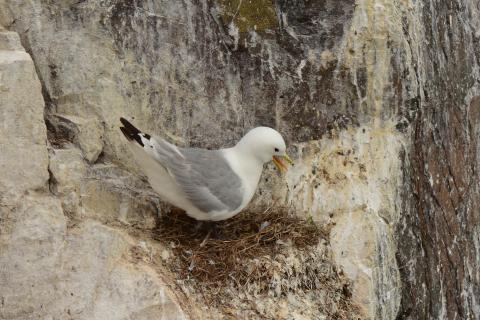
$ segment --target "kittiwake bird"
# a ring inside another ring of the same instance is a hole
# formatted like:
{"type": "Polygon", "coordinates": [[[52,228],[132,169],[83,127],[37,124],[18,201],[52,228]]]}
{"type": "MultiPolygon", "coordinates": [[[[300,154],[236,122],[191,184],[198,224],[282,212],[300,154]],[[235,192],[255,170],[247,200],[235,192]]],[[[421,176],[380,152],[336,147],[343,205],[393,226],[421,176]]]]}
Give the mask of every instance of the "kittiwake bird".
{"type": "Polygon", "coordinates": [[[185,210],[188,215],[197,220],[216,221],[224,220],[232,217],[245,208],[252,198],[255,192],[265,163],[272,161],[280,172],[286,171],[287,167],[281,159],[285,159],[288,163],[294,164],[286,152],[286,144],[280,133],[270,127],[257,127],[249,131],[234,147],[215,150],[211,150],[196,148],[184,148],[178,147],[160,138],[153,137],[149,134],[142,132],[125,119],[120,117],[122,125],[121,130],[129,142],[130,147],[137,163],[147,177],[151,186],[159,195],[162,199],[179,208],[185,210]]]}

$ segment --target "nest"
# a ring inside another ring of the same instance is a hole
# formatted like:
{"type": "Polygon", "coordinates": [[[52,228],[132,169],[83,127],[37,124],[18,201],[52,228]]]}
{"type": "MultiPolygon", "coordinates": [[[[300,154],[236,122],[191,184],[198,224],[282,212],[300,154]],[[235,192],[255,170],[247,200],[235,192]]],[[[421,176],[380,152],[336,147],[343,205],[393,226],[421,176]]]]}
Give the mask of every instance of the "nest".
{"type": "Polygon", "coordinates": [[[222,285],[228,279],[235,278],[241,286],[246,284],[254,272],[246,271],[245,262],[252,259],[265,256],[273,256],[278,253],[283,245],[292,244],[295,248],[302,249],[316,245],[321,238],[326,238],[326,233],[317,226],[312,220],[306,221],[292,215],[287,209],[275,210],[267,209],[260,213],[246,212],[228,220],[217,222],[199,222],[181,213],[165,215],[161,220],[156,232],[155,238],[169,244],[172,248],[181,266],[180,270],[175,271],[184,279],[191,278],[201,283],[207,283],[211,285],[222,285]]]}
{"type": "Polygon", "coordinates": [[[305,220],[296,216],[287,207],[245,212],[225,221],[206,223],[200,223],[179,212],[173,212],[162,217],[153,235],[154,238],[170,248],[173,257],[165,265],[176,275],[178,282],[189,287],[185,291],[193,291],[202,295],[207,305],[220,309],[225,314],[229,314],[231,310],[255,310],[248,314],[230,314],[235,317],[251,317],[274,318],[279,299],[299,299],[303,302],[316,305],[312,310],[322,310],[330,318],[347,319],[356,312],[356,307],[352,305],[349,284],[347,280],[331,261],[328,251],[328,228],[321,228],[310,219],[305,220]]]}

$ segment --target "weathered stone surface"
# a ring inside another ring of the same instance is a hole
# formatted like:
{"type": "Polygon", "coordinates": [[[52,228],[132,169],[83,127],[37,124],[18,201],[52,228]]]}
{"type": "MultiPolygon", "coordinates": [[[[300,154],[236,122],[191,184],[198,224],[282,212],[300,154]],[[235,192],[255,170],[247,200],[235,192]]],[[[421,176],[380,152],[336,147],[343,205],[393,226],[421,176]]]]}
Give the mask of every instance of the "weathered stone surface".
{"type": "MultiPolygon", "coordinates": [[[[88,178],[87,166],[79,149],[73,148],[47,150],[45,122],[43,118],[44,108],[40,82],[37,78],[34,65],[30,57],[21,47],[18,36],[11,32],[0,32],[0,108],[1,112],[0,139],[1,144],[0,165],[0,319],[16,320],[37,319],[185,319],[186,315],[161,277],[162,269],[156,270],[129,257],[131,249],[138,243],[123,230],[116,230],[81,216],[82,206],[80,201],[84,180],[88,178]]],[[[152,217],[143,217],[141,226],[152,224],[152,217]]],[[[130,195],[132,204],[141,202],[130,195]]],[[[103,199],[103,205],[107,205],[108,199],[103,199]]],[[[124,201],[127,208],[131,202],[124,201]]],[[[118,198],[112,200],[116,205],[118,198]]]]}
{"type": "Polygon", "coordinates": [[[144,229],[153,229],[156,225],[160,208],[158,199],[151,189],[145,189],[145,182],[140,181],[139,179],[121,170],[117,166],[109,165],[97,165],[91,169],[81,188],[81,218],[90,217],[108,223],[119,222],[144,229]]]}
{"type": "Polygon", "coordinates": [[[103,148],[103,129],[100,124],[96,120],[95,118],[89,118],[85,119],[77,117],[65,117],[74,123],[77,129],[77,134],[76,139],[83,154],[85,158],[88,162],[93,163],[97,160],[103,148]]]}
{"type": "Polygon", "coordinates": [[[95,118],[84,118],[76,116],[72,116],[56,114],[48,115],[47,121],[49,132],[49,139],[52,145],[56,147],[64,147],[68,144],[73,144],[80,148],[83,154],[83,157],[90,163],[95,163],[103,150],[103,139],[104,129],[100,122],[95,118]]]}
{"type": "Polygon", "coordinates": [[[0,143],[1,147],[0,158],[0,203],[5,202],[9,196],[20,195],[30,189],[37,189],[46,187],[48,178],[48,156],[46,148],[46,130],[43,118],[44,103],[41,93],[40,83],[35,71],[33,62],[28,54],[21,48],[20,39],[15,32],[0,32],[0,106],[0,143]]]}
{"type": "MultiPolygon", "coordinates": [[[[159,206],[143,181],[117,167],[138,173],[117,128],[119,116],[131,117],[139,127],[183,145],[214,147],[230,145],[248,129],[259,124],[274,126],[286,136],[297,165],[284,179],[266,171],[254,204],[291,204],[302,214],[319,222],[333,224],[330,241],[335,261],[353,281],[353,296],[362,306],[366,318],[389,319],[477,319],[480,315],[479,183],[480,89],[480,8],[473,0],[444,2],[369,0],[184,1],[162,0],[132,1],[0,1],[0,24],[19,33],[23,44],[33,58],[42,85],[50,144],[55,148],[63,148],[65,153],[50,152],[50,187],[78,232],[97,230],[87,241],[93,246],[100,244],[104,234],[125,239],[124,230],[136,226],[143,231],[152,229],[159,206]],[[53,121],[60,115],[75,125],[53,121]],[[82,136],[76,122],[85,124],[82,136]],[[88,164],[78,157],[79,152],[79,147],[88,164]],[[99,130],[88,130],[90,123],[99,130]]],[[[24,103],[29,98],[40,100],[38,80],[33,86],[20,86],[35,78],[30,58],[21,49],[14,33],[3,34],[0,38],[0,87],[1,123],[0,192],[23,193],[32,189],[46,193],[48,176],[43,103],[24,103]],[[19,143],[29,150],[29,156],[24,158],[19,143]],[[12,170],[12,163],[21,163],[22,170],[12,170]],[[3,132],[16,132],[11,139],[3,132]]],[[[105,316],[107,300],[124,305],[117,317],[161,317],[165,303],[137,310],[127,294],[133,279],[142,279],[142,271],[128,276],[132,261],[114,266],[115,280],[123,283],[118,296],[103,300],[114,287],[105,284],[97,305],[88,310],[90,318],[105,316]]],[[[0,204],[10,216],[17,209],[11,197],[2,196],[0,204]]],[[[158,302],[142,284],[139,292],[154,304],[158,302]]],[[[82,299],[68,296],[68,303],[76,304],[82,299]]],[[[2,224],[8,235],[13,225],[2,224]]],[[[22,312],[33,313],[27,303],[22,312]]],[[[73,283],[80,286],[81,272],[73,283]]],[[[113,259],[120,250],[104,258],[113,259]]],[[[91,255],[91,261],[103,259],[91,255]]]]}
{"type": "Polygon", "coordinates": [[[22,204],[2,221],[2,224],[11,224],[10,231],[2,234],[0,244],[1,251],[0,258],[0,284],[2,288],[0,299],[2,306],[0,313],[0,319],[37,319],[41,318],[64,319],[70,318],[79,319],[141,319],[149,315],[162,319],[184,319],[185,316],[176,303],[172,301],[163,282],[154,271],[145,266],[133,264],[124,257],[128,257],[130,248],[136,243],[120,232],[88,220],[72,229],[67,230],[67,222],[62,210],[59,200],[42,196],[22,198],[22,204]]]}
{"type": "Polygon", "coordinates": [[[50,184],[50,191],[53,193],[62,197],[62,206],[65,214],[72,216],[77,213],[81,194],[81,186],[83,185],[85,176],[87,172],[87,167],[83,160],[80,150],[74,148],[69,149],[52,149],[50,152],[50,157],[49,170],[51,175],[50,184]]]}
{"type": "Polygon", "coordinates": [[[418,47],[419,80],[423,90],[419,93],[420,107],[418,116],[413,124],[412,149],[404,161],[409,164],[405,171],[404,202],[401,213],[402,218],[397,228],[399,248],[398,260],[401,267],[404,286],[402,298],[402,308],[398,319],[421,318],[448,319],[476,319],[480,317],[480,228],[480,178],[479,173],[480,133],[480,39],[478,18],[480,9],[476,1],[452,1],[425,4],[420,14],[422,29],[422,39],[430,45],[418,47]]]}
{"type": "Polygon", "coordinates": [[[0,318],[5,319],[33,319],[51,314],[50,305],[59,298],[59,293],[54,286],[59,274],[58,269],[60,256],[66,229],[66,222],[62,212],[60,203],[57,199],[44,197],[28,197],[21,198],[21,203],[11,212],[2,212],[2,231],[0,245],[1,250],[0,259],[1,270],[0,268],[1,301],[0,318]]]}
{"type": "Polygon", "coordinates": [[[85,176],[87,172],[87,167],[83,160],[81,152],[75,148],[69,149],[52,149],[50,155],[49,169],[55,181],[53,182],[56,188],[55,192],[63,194],[70,191],[77,191],[82,184],[82,180],[85,176]]]}
{"type": "Polygon", "coordinates": [[[20,51],[24,51],[24,50],[20,42],[20,40],[19,35],[15,32],[7,32],[2,28],[4,27],[0,27],[0,31],[2,31],[0,34],[0,50],[9,50],[20,51]]]}
{"type": "Polygon", "coordinates": [[[395,208],[401,201],[396,191],[402,184],[399,153],[402,149],[402,136],[391,123],[383,128],[373,129],[369,127],[349,128],[331,137],[298,146],[296,158],[301,158],[287,175],[288,187],[285,197],[288,202],[296,206],[297,210],[323,223],[334,223],[331,236],[332,248],[335,260],[354,282],[353,294],[363,306],[366,314],[374,314],[380,312],[383,319],[392,318],[398,310],[400,302],[400,279],[395,257],[395,245],[392,228],[400,218],[395,208]],[[376,292],[390,292],[379,297],[376,292]]]}
{"type": "Polygon", "coordinates": [[[58,310],[81,319],[103,319],[107,318],[118,319],[130,318],[134,319],[141,318],[143,314],[148,314],[152,309],[156,311],[152,314],[160,319],[185,319],[183,313],[179,308],[169,297],[168,291],[156,273],[141,265],[136,265],[124,260],[129,254],[130,248],[136,244],[127,239],[123,233],[88,220],[74,229],[67,235],[63,266],[64,273],[59,286],[62,299],[58,304],[64,310],[58,310]]]}

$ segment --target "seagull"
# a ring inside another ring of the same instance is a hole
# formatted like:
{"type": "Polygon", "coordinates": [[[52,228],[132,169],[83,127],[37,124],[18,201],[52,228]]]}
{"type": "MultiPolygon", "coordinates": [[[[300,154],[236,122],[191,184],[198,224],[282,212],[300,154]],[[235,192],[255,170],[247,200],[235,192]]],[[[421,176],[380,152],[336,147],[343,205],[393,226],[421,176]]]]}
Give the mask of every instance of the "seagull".
{"type": "Polygon", "coordinates": [[[147,177],[150,184],[162,199],[175,206],[182,209],[192,218],[202,221],[218,221],[228,219],[234,216],[247,206],[255,192],[265,163],[272,161],[280,172],[286,171],[287,167],[282,159],[293,166],[293,162],[286,153],[286,144],[280,133],[270,127],[257,127],[249,131],[234,147],[215,150],[177,147],[163,139],[142,132],[124,118],[120,118],[122,125],[121,130],[128,141],[131,150],[138,165],[147,177]]]}

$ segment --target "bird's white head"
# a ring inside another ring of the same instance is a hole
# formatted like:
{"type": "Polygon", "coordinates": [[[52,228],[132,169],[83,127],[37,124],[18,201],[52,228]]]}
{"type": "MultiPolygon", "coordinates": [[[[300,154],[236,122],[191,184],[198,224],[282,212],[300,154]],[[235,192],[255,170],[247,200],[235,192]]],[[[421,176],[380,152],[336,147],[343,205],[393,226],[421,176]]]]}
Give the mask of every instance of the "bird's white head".
{"type": "Polygon", "coordinates": [[[236,147],[240,149],[242,153],[248,154],[258,159],[262,163],[273,161],[279,171],[287,170],[286,166],[282,161],[284,158],[288,163],[293,164],[292,161],[286,153],[286,145],[284,139],[278,131],[268,127],[256,127],[248,132],[238,143],[236,147]]]}

